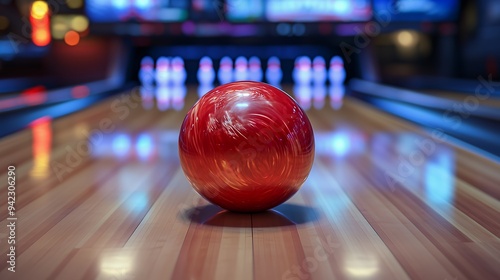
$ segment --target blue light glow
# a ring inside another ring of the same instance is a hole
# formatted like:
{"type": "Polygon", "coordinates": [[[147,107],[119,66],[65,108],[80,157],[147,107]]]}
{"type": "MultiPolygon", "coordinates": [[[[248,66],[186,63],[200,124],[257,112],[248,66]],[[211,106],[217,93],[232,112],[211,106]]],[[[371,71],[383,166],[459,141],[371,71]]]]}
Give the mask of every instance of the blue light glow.
{"type": "MultiPolygon", "coordinates": [[[[365,0],[336,0],[324,1],[318,0],[314,1],[282,0],[267,0],[265,6],[265,15],[267,20],[279,22],[280,21],[285,22],[310,21],[308,22],[321,21],[361,21],[368,20],[371,15],[371,1],[365,0]]],[[[252,4],[257,1],[251,1],[252,4]]]]}
{"type": "Polygon", "coordinates": [[[138,138],[136,144],[136,151],[138,156],[140,160],[147,160],[151,158],[153,151],[154,147],[153,140],[151,136],[147,134],[140,134],[138,138]]]}
{"type": "Polygon", "coordinates": [[[145,210],[148,206],[149,202],[149,198],[145,192],[138,192],[140,193],[136,193],[131,196],[126,200],[126,204],[127,208],[128,208],[134,212],[141,212],[145,210]]]}
{"type": "Polygon", "coordinates": [[[136,0],[136,7],[140,9],[147,9],[152,7],[152,1],[150,0],[136,0]]]}
{"type": "MultiPolygon", "coordinates": [[[[154,0],[86,0],[85,5],[86,13],[90,20],[94,22],[126,22],[132,20],[141,20],[159,22],[182,21],[186,20],[187,18],[190,1],[178,0],[180,1],[154,0]]],[[[135,34],[138,29],[129,27],[119,27],[115,31],[125,34],[135,34]]],[[[141,29],[137,32],[142,35],[141,29]]]]}
{"type": "Polygon", "coordinates": [[[426,196],[429,200],[431,202],[438,204],[448,204],[454,199],[455,184],[454,180],[455,180],[454,160],[453,153],[447,149],[438,151],[436,157],[430,160],[425,169],[425,190],[426,196]]]}
{"type": "Polygon", "coordinates": [[[392,20],[397,21],[435,21],[452,20],[456,18],[458,14],[460,1],[456,0],[374,0],[374,14],[385,15],[390,11],[392,11],[391,16],[392,20]]]}
{"type": "MultiPolygon", "coordinates": [[[[115,8],[120,9],[124,9],[126,8],[128,3],[127,2],[129,1],[125,0],[112,0],[112,4],[115,8]]],[[[100,1],[95,1],[98,2],[100,1]]]]}
{"type": "Polygon", "coordinates": [[[344,0],[342,1],[336,1],[334,4],[334,9],[340,14],[344,14],[348,13],[349,9],[350,9],[350,5],[349,1],[344,0]]]}
{"type": "Polygon", "coordinates": [[[349,137],[346,133],[338,132],[333,135],[331,139],[331,144],[333,151],[335,155],[341,157],[345,156],[348,152],[350,148],[350,142],[349,137]]]}
{"type": "Polygon", "coordinates": [[[112,145],[112,149],[115,156],[119,158],[123,158],[126,157],[129,152],[131,146],[131,142],[130,137],[124,134],[118,134],[113,140],[112,145]]]}

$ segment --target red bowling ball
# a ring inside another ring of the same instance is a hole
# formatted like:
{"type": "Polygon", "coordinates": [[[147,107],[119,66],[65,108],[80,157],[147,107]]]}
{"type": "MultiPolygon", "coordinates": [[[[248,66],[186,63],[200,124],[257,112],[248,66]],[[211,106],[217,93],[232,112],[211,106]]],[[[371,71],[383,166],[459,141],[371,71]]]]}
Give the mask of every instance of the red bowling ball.
{"type": "Polygon", "coordinates": [[[227,210],[238,212],[257,212],[272,208],[286,201],[297,192],[306,179],[311,169],[314,157],[314,137],[312,127],[306,114],[290,96],[281,90],[265,83],[255,82],[234,82],[217,87],[204,95],[188,112],[181,127],[179,139],[179,152],[181,166],[187,178],[197,192],[209,201],[227,210]]]}

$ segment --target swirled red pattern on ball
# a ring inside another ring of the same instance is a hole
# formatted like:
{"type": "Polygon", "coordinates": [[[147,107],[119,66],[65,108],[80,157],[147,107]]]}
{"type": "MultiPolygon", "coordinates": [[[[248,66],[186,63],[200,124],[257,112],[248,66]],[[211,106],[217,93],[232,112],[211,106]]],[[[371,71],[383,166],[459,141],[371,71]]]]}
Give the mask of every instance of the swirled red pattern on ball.
{"type": "Polygon", "coordinates": [[[240,212],[253,212],[266,210],[281,204],[295,194],[306,179],[311,169],[314,157],[314,137],[312,127],[305,113],[288,94],[268,84],[256,82],[236,82],[220,86],[205,94],[189,111],[182,125],[179,138],[179,152],[181,165],[187,178],[197,192],[211,202],[228,210],[240,212]]]}

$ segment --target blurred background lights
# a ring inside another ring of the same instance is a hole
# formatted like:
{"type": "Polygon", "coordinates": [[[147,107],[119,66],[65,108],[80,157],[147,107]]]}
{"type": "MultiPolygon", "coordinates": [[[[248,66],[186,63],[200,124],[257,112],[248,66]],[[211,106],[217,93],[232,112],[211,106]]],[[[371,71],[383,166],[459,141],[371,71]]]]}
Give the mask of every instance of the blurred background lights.
{"type": "Polygon", "coordinates": [[[112,3],[115,8],[119,9],[123,9],[127,7],[127,0],[112,0],[112,3]]]}
{"type": "Polygon", "coordinates": [[[402,31],[397,34],[397,40],[400,45],[406,47],[410,47],[415,45],[417,40],[416,36],[413,32],[407,31],[402,31]]]}
{"type": "Polygon", "coordinates": [[[35,19],[37,19],[39,20],[44,18],[48,13],[49,12],[48,5],[46,2],[42,1],[35,1],[32,6],[31,12],[31,16],[35,19]]]}
{"type": "Polygon", "coordinates": [[[70,46],[75,46],[79,43],[80,39],[80,35],[75,31],[71,30],[72,31],[69,31],[65,34],[64,39],[65,43],[70,46]]]}
{"type": "Polygon", "coordinates": [[[68,30],[68,26],[64,23],[57,23],[53,22],[52,27],[52,35],[54,39],[63,39],[65,35],[68,30]]]}
{"type": "Polygon", "coordinates": [[[113,139],[112,144],[112,149],[115,156],[119,158],[123,158],[126,157],[129,152],[129,150],[131,146],[131,140],[129,136],[124,134],[119,134],[113,139]]]}
{"type": "Polygon", "coordinates": [[[150,7],[152,3],[151,4],[151,0],[137,0],[136,3],[137,7],[140,8],[145,9],[150,7]]]}
{"type": "Polygon", "coordinates": [[[30,21],[32,32],[32,40],[34,45],[42,47],[43,46],[47,46],[50,42],[51,39],[49,17],[49,9],[47,3],[43,1],[34,1],[31,7],[30,21]]]}
{"type": "Polygon", "coordinates": [[[66,3],[69,8],[76,9],[81,8],[83,5],[83,0],[66,0],[66,3]]]}
{"type": "Polygon", "coordinates": [[[50,33],[45,29],[40,29],[38,30],[32,34],[32,38],[35,45],[40,46],[47,46],[50,41],[50,33]]]}
{"type": "Polygon", "coordinates": [[[58,40],[62,39],[66,40],[65,36],[71,36],[70,40],[68,44],[72,46],[79,40],[81,36],[78,32],[86,32],[89,26],[89,21],[87,17],[82,15],[57,15],[52,18],[52,26],[51,26],[53,38],[58,40]],[[76,34],[72,32],[70,34],[69,31],[75,31],[78,33],[76,34]]]}
{"type": "Polygon", "coordinates": [[[348,12],[350,8],[350,4],[349,1],[344,0],[342,1],[336,1],[334,4],[334,9],[339,12],[342,13],[346,13],[348,12]]]}
{"type": "Polygon", "coordinates": [[[89,24],[88,20],[85,16],[77,15],[79,16],[74,16],[71,20],[71,28],[76,31],[78,32],[82,32],[86,30],[87,29],[89,24]]]}

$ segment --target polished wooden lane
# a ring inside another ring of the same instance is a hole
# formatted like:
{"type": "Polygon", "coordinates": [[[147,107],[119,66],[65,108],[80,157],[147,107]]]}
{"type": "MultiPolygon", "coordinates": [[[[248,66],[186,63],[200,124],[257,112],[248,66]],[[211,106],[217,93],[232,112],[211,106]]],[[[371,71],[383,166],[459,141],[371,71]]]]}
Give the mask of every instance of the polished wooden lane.
{"type": "Polygon", "coordinates": [[[498,279],[500,275],[500,163],[453,143],[437,130],[424,131],[406,122],[379,111],[355,99],[333,100],[311,102],[308,114],[315,130],[316,158],[310,176],[297,195],[273,211],[250,215],[228,213],[206,202],[191,189],[180,168],[177,153],[178,130],[188,107],[196,100],[196,89],[189,90],[185,108],[177,111],[163,101],[158,107],[166,110],[160,111],[148,97],[142,101],[136,91],[124,96],[117,96],[88,109],[57,120],[40,119],[28,128],[0,140],[3,163],[16,165],[17,186],[16,273],[7,270],[7,173],[2,171],[0,195],[0,279],[418,279],[498,279]]]}

